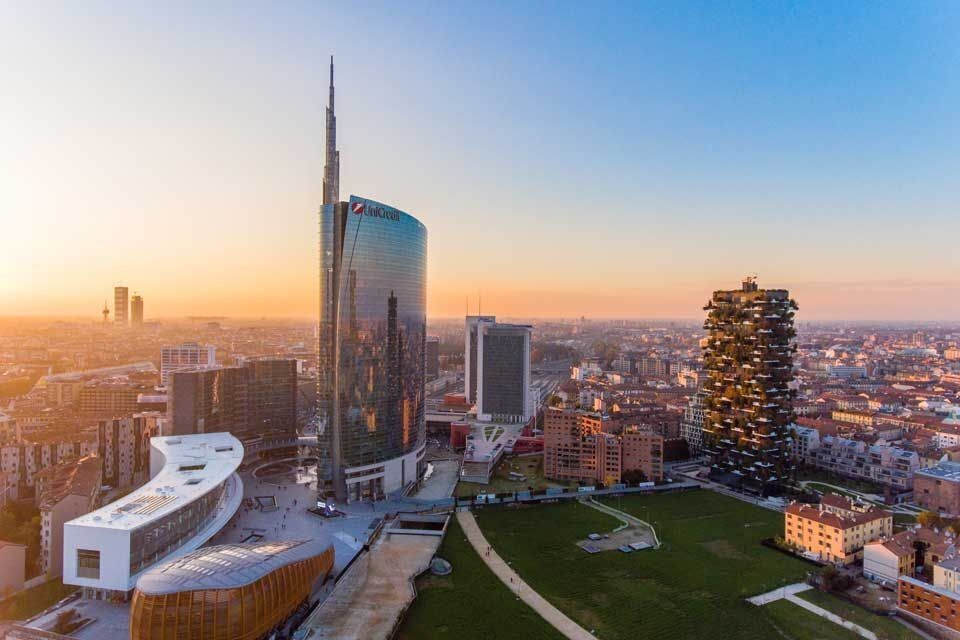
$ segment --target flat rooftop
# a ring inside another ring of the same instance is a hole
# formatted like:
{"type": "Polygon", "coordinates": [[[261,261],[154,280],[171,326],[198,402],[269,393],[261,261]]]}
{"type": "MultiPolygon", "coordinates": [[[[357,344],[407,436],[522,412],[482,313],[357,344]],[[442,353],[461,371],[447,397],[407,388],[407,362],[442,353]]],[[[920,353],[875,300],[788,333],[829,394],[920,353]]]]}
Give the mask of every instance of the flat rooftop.
{"type": "Polygon", "coordinates": [[[960,481],[960,463],[946,461],[942,461],[935,466],[923,469],[920,469],[915,472],[916,475],[923,475],[951,481],[960,481]]]}
{"type": "Polygon", "coordinates": [[[241,442],[229,433],[211,433],[179,436],[156,437],[151,439],[151,466],[153,467],[155,455],[160,454],[165,460],[164,465],[149,482],[126,496],[97,510],[70,521],[66,525],[114,529],[131,530],[167,515],[201,496],[228,478],[236,471],[243,459],[244,452],[241,442]]]}

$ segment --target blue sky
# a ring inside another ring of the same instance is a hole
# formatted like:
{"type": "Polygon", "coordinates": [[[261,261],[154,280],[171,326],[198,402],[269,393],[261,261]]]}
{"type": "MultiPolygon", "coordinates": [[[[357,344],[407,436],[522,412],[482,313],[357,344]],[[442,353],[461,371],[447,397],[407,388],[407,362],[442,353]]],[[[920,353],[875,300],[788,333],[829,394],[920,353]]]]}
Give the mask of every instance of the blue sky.
{"type": "Polygon", "coordinates": [[[469,295],[500,315],[697,317],[710,293],[756,271],[762,284],[792,288],[805,318],[956,319],[960,313],[959,215],[960,123],[960,3],[935,2],[353,3],[221,3],[33,3],[0,7],[0,79],[8,92],[1,104],[0,217],[19,238],[0,271],[0,313],[83,313],[93,317],[115,281],[141,291],[157,316],[196,313],[309,316],[316,307],[315,213],[320,194],[327,58],[335,53],[343,190],[387,202],[418,216],[430,229],[430,314],[456,316],[469,295]]]}

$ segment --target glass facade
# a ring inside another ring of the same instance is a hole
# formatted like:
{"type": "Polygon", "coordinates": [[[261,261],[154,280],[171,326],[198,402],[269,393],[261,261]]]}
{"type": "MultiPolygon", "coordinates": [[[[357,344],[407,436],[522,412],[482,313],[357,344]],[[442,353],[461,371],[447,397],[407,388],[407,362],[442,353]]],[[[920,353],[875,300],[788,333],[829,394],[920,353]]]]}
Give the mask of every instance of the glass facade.
{"type": "Polygon", "coordinates": [[[483,378],[482,385],[482,404],[484,413],[493,415],[495,419],[509,420],[525,414],[525,345],[526,335],[490,331],[483,336],[482,363],[483,378]]]}
{"type": "Polygon", "coordinates": [[[403,211],[369,200],[352,196],[349,202],[323,206],[320,217],[320,325],[319,436],[321,467],[337,487],[340,480],[332,476],[346,468],[372,464],[404,456],[417,450],[425,440],[424,392],[426,333],[426,264],[427,232],[423,224],[403,211]]]}
{"type": "MultiPolygon", "coordinates": [[[[183,579],[198,570],[211,573],[217,569],[219,573],[218,582],[227,586],[179,590],[157,594],[143,591],[138,584],[131,603],[130,640],[157,640],[197,638],[216,640],[258,640],[267,637],[302,604],[308,601],[315,586],[324,581],[334,565],[334,548],[330,546],[315,555],[273,568],[274,561],[268,558],[260,562],[257,567],[234,572],[229,563],[236,559],[243,560],[259,549],[255,546],[225,545],[198,550],[178,564],[174,560],[172,573],[183,579]],[[248,579],[254,571],[263,574],[252,580],[248,579]],[[235,586],[228,586],[235,579],[235,586]]],[[[282,548],[292,543],[273,545],[282,548]]]]}
{"type": "MultiPolygon", "coordinates": [[[[129,565],[129,571],[131,576],[154,564],[168,555],[198,533],[214,519],[218,512],[218,507],[225,491],[225,483],[221,483],[201,497],[162,518],[137,528],[131,532],[129,565]]],[[[131,505],[141,509],[141,504],[136,502],[131,505]]]]}

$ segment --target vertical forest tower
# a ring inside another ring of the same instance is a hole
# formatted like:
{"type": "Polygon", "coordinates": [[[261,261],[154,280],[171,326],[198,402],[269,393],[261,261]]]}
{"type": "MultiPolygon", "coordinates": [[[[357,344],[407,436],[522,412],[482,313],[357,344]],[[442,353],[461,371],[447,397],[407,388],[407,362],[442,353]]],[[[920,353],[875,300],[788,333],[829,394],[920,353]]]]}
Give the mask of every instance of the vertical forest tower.
{"type": "Polygon", "coordinates": [[[790,457],[789,442],[793,412],[792,406],[793,392],[787,385],[793,380],[792,355],[795,350],[794,314],[798,307],[785,289],[759,289],[753,277],[744,280],[740,290],[716,291],[704,309],[708,312],[704,327],[708,332],[707,343],[703,346],[704,365],[707,375],[704,424],[704,450],[710,467],[711,477],[721,482],[765,495],[778,494],[781,483],[793,475],[793,464],[790,457]]]}

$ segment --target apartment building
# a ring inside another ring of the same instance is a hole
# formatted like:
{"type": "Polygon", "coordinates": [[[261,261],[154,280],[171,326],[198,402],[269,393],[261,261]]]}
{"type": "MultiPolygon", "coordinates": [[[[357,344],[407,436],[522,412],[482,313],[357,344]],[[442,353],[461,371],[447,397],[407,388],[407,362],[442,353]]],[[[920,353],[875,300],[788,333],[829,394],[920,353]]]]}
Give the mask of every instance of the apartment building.
{"type": "Polygon", "coordinates": [[[895,492],[906,492],[913,488],[914,474],[920,467],[920,459],[918,453],[887,445],[869,445],[862,441],[823,435],[818,446],[808,451],[804,459],[807,464],[844,476],[865,480],[888,486],[895,492]]]}
{"type": "Polygon", "coordinates": [[[787,507],[785,515],[785,539],[787,543],[795,546],[808,556],[822,562],[827,562],[839,565],[848,565],[863,557],[863,546],[869,542],[893,535],[893,514],[874,507],[856,504],[845,498],[827,495],[822,504],[809,504],[793,503],[787,507]]]}
{"type": "Polygon", "coordinates": [[[98,507],[101,484],[101,460],[94,455],[67,461],[41,471],[36,477],[38,502],[41,518],[41,560],[43,573],[51,578],[61,575],[63,567],[63,526],[65,522],[89,513],[98,507]]]}
{"type": "Polygon", "coordinates": [[[628,427],[618,434],[609,432],[618,424],[607,416],[578,410],[550,408],[545,415],[544,428],[544,467],[546,477],[559,480],[593,483],[615,484],[621,482],[625,472],[640,471],[647,481],[660,481],[663,477],[663,436],[641,427],[628,427]]]}

